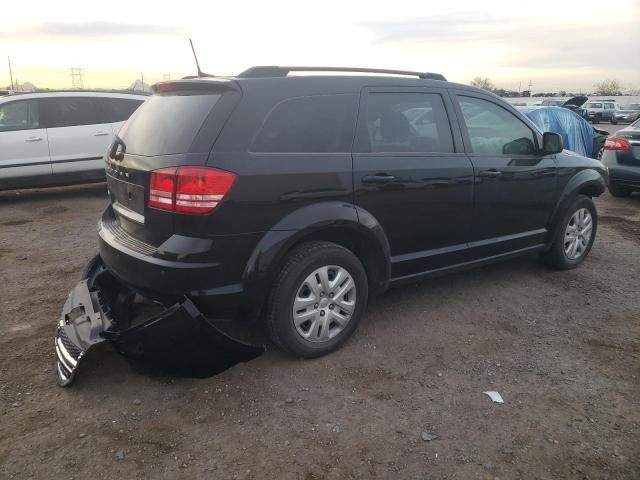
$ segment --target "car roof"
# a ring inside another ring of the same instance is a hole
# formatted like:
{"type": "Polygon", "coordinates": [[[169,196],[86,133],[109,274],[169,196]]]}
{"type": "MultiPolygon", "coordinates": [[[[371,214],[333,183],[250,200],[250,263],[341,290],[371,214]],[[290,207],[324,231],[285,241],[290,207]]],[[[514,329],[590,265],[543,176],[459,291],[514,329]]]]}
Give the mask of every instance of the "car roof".
{"type": "Polygon", "coordinates": [[[27,92],[18,92],[5,96],[0,97],[0,103],[4,103],[10,101],[27,99],[48,98],[73,97],[115,98],[134,99],[142,100],[146,99],[149,95],[148,93],[137,92],[117,91],[87,90],[57,90],[53,91],[27,92]]]}
{"type": "Polygon", "coordinates": [[[307,91],[311,94],[321,94],[325,89],[328,94],[339,93],[359,93],[362,88],[371,87],[405,87],[450,88],[483,94],[502,100],[498,95],[488,91],[467,85],[447,81],[428,78],[420,78],[416,76],[403,76],[399,74],[370,73],[364,74],[338,74],[320,73],[313,71],[308,74],[301,75],[273,76],[253,76],[217,77],[210,76],[202,77],[188,77],[178,80],[172,80],[155,84],[152,88],[155,92],[164,84],[195,84],[216,86],[233,89],[236,84],[241,89],[283,86],[291,87],[292,91],[307,91]]]}

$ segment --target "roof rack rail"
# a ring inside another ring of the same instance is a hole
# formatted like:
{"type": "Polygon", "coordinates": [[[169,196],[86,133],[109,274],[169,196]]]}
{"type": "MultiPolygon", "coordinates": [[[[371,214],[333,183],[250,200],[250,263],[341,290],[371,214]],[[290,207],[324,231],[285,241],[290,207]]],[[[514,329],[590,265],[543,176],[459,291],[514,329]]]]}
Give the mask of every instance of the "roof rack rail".
{"type": "Polygon", "coordinates": [[[127,89],[36,89],[38,90],[26,91],[10,90],[8,95],[36,94],[49,93],[106,93],[133,94],[150,96],[152,93],[144,91],[127,89]]]}
{"type": "Polygon", "coordinates": [[[289,66],[254,66],[237,75],[242,78],[286,77],[290,72],[343,72],[366,73],[372,73],[392,75],[416,76],[422,79],[429,79],[446,81],[446,79],[442,74],[436,73],[386,69],[341,67],[311,67],[289,66]]]}

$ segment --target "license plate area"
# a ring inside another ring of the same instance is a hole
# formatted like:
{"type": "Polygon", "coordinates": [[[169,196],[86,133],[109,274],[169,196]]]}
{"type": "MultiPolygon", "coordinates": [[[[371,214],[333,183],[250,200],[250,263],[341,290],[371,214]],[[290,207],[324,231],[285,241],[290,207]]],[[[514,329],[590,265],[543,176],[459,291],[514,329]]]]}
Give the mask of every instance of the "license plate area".
{"type": "Polygon", "coordinates": [[[107,177],[108,188],[111,195],[112,202],[119,204],[122,210],[131,212],[135,215],[139,222],[140,218],[144,222],[145,190],[143,186],[134,184],[112,176],[112,174],[108,174],[107,177]]]}

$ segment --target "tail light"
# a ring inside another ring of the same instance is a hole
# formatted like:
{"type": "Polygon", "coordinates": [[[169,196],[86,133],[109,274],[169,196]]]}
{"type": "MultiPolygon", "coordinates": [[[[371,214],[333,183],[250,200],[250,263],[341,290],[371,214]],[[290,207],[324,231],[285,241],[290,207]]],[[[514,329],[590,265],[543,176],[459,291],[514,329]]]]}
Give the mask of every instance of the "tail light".
{"type": "Polygon", "coordinates": [[[623,139],[614,137],[611,137],[606,139],[604,146],[604,150],[627,151],[631,150],[631,146],[629,142],[623,139]]]}
{"type": "Polygon", "coordinates": [[[185,166],[159,169],[151,172],[150,177],[150,187],[148,205],[154,208],[182,213],[192,213],[199,214],[212,212],[220,203],[228,192],[236,179],[236,174],[206,167],[185,166]]]}

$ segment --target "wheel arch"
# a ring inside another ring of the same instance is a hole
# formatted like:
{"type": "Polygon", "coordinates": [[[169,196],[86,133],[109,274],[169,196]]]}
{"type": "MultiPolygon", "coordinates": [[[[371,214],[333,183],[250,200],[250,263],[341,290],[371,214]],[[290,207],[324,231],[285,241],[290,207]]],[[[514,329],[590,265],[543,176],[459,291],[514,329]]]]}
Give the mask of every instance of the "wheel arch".
{"type": "Polygon", "coordinates": [[[339,202],[325,202],[321,204],[306,206],[289,214],[264,235],[254,250],[248,261],[243,274],[243,284],[254,310],[259,312],[268,294],[269,287],[288,253],[294,248],[302,243],[312,241],[326,241],[338,244],[352,251],[361,261],[367,273],[370,294],[381,293],[389,287],[391,273],[390,250],[387,238],[382,228],[372,215],[350,204],[339,202]]]}
{"type": "Polygon", "coordinates": [[[567,182],[556,204],[552,215],[549,222],[549,239],[555,238],[554,237],[558,219],[562,217],[563,209],[568,201],[577,195],[585,195],[592,198],[599,196],[605,192],[606,188],[606,181],[598,171],[591,169],[586,169],[578,172],[567,182]]]}

